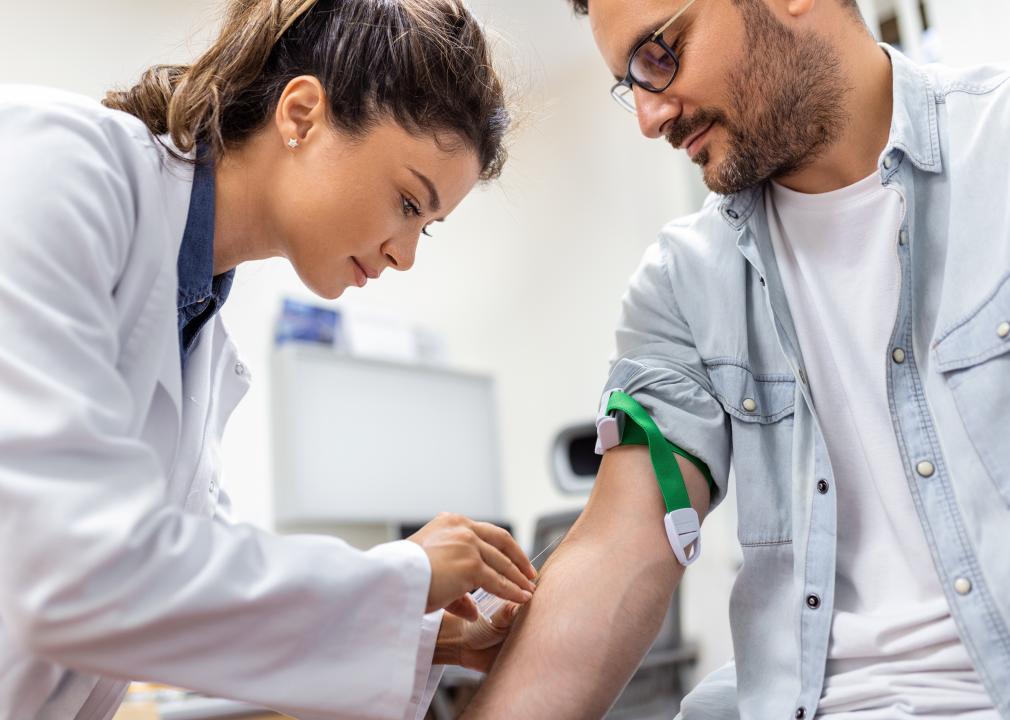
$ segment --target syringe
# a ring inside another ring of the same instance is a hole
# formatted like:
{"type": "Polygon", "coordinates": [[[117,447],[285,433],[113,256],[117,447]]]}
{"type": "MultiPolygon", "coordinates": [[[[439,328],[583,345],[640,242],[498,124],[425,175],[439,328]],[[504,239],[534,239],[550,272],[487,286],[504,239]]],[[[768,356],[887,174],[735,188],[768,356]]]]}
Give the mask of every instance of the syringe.
{"type": "MultiPolygon", "coordinates": [[[[477,605],[478,610],[483,617],[490,621],[494,616],[508,601],[501,598],[482,588],[481,588],[470,594],[477,605]]],[[[532,565],[549,551],[555,547],[562,537],[558,537],[546,547],[531,560],[532,565]]],[[[535,581],[539,578],[539,572],[535,581]]]]}

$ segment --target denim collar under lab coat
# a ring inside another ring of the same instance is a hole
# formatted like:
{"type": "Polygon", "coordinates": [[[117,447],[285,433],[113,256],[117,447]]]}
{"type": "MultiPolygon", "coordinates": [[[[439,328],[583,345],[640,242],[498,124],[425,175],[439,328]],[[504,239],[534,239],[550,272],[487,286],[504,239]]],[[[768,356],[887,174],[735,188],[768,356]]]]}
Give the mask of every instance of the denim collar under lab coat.
{"type": "Polygon", "coordinates": [[[213,276],[215,211],[215,185],[214,166],[205,146],[199,145],[187,220],[178,258],[178,322],[180,357],[183,370],[201,329],[220,309],[227,299],[234,279],[234,269],[217,276],[213,276]]]}

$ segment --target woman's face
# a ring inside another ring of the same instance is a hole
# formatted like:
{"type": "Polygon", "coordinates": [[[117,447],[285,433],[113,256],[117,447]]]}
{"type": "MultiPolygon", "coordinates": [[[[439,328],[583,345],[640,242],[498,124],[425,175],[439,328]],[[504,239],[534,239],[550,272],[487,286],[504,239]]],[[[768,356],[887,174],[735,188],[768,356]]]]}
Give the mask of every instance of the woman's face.
{"type": "Polygon", "coordinates": [[[266,195],[270,232],[279,253],[287,257],[306,286],[318,295],[330,299],[338,297],[349,287],[362,287],[388,268],[405,271],[413,266],[419,237],[433,224],[445,219],[478,182],[480,169],[476,154],[451,137],[412,134],[392,120],[382,121],[361,137],[349,137],[322,116],[312,123],[307,115],[301,116],[296,104],[288,119],[292,124],[274,140],[281,143],[285,135],[299,139],[298,147],[283,146],[286,156],[279,159],[274,177],[266,180],[273,190],[266,195]]]}

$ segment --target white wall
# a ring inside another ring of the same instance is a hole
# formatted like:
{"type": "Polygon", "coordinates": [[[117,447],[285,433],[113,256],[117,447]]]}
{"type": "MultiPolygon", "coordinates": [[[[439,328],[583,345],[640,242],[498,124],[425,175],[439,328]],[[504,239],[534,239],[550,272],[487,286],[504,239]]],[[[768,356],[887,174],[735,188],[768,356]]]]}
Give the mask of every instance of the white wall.
{"type": "Polygon", "coordinates": [[[941,60],[948,64],[959,66],[996,63],[1010,66],[1010,43],[1007,36],[1010,31],[1010,3],[1006,0],[927,0],[927,7],[931,22],[936,29],[941,60]]]}
{"type": "Polygon", "coordinates": [[[99,99],[109,87],[131,83],[144,68],[157,63],[185,62],[204,46],[218,6],[206,0],[91,0],[84,2],[69,0],[30,3],[4,0],[0,4],[0,82],[27,82],[65,88],[99,99]]]}

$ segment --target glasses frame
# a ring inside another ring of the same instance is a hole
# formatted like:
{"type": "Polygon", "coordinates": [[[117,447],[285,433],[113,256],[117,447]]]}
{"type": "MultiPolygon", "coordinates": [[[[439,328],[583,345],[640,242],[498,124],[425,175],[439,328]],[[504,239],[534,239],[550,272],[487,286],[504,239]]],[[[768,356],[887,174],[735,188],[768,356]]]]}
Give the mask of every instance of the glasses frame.
{"type": "Polygon", "coordinates": [[[666,91],[674,81],[680,69],[680,60],[677,54],[666,42],[663,36],[668,29],[694,4],[697,0],[689,0],[666,22],[657,30],[636,44],[629,54],[625,78],[615,83],[610,90],[611,97],[623,108],[633,114],[637,114],[637,110],[634,104],[634,87],[637,86],[650,93],[658,94],[666,91]],[[640,50],[650,43],[655,43],[667,54],[674,64],[674,68],[668,81],[660,88],[635,78],[632,69],[635,57],[640,50]],[[633,97],[630,102],[624,98],[629,94],[633,97]],[[621,91],[624,87],[628,91],[621,91]]]}

